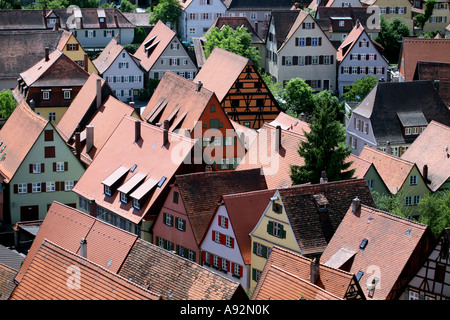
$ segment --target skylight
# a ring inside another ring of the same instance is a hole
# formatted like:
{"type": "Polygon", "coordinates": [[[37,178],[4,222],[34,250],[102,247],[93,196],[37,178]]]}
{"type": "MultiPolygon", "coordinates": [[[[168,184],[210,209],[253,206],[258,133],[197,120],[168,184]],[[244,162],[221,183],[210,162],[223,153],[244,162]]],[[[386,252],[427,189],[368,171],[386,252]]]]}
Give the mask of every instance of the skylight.
{"type": "Polygon", "coordinates": [[[356,273],[356,278],[358,282],[364,274],[365,273],[361,271],[358,271],[357,275],[356,273]]]}
{"type": "Polygon", "coordinates": [[[164,183],[166,179],[167,178],[163,176],[159,182],[158,183],[157,185],[160,189],[161,187],[164,183]]]}
{"type": "Polygon", "coordinates": [[[364,250],[367,245],[368,241],[367,239],[363,239],[360,245],[360,249],[364,250]]]}

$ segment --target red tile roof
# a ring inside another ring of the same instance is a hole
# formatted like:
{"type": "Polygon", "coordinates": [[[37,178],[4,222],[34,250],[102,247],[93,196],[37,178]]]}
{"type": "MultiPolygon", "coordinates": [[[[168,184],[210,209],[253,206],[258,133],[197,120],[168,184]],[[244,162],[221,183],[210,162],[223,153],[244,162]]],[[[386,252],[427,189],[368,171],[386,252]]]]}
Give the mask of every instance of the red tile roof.
{"type": "Polygon", "coordinates": [[[248,297],[239,282],[231,280],[196,263],[157,246],[148,242],[138,239],[119,272],[119,275],[134,282],[141,286],[145,287],[161,296],[163,300],[248,300],[248,297]]]}
{"type": "Polygon", "coordinates": [[[34,112],[25,102],[20,102],[17,106],[0,131],[1,154],[4,155],[4,159],[0,163],[0,171],[3,181],[7,183],[11,180],[21,164],[47,125],[48,121],[34,112]]]}
{"type": "Polygon", "coordinates": [[[134,54],[133,56],[140,60],[142,68],[147,72],[153,67],[157,60],[161,55],[176,35],[174,31],[173,31],[160,21],[158,21],[134,54]],[[150,51],[147,49],[149,47],[150,51]]]}
{"type": "Polygon", "coordinates": [[[399,61],[399,72],[402,74],[406,81],[412,81],[413,79],[416,67],[418,61],[441,62],[450,63],[450,39],[435,39],[419,38],[413,37],[415,38],[404,38],[399,58],[404,59],[404,66],[402,61],[399,61]]]}
{"type": "Polygon", "coordinates": [[[20,282],[31,263],[44,240],[48,240],[54,243],[68,251],[76,254],[80,254],[80,242],[83,237],[87,242],[87,259],[113,272],[117,272],[137,239],[137,236],[106,223],[95,218],[76,209],[57,202],[53,202],[49,209],[47,214],[19,271],[16,280],[20,282]]]}
{"type": "Polygon", "coordinates": [[[319,263],[318,268],[319,276],[313,284],[310,277],[312,260],[301,255],[277,246],[274,246],[267,261],[260,279],[252,295],[252,300],[297,300],[302,297],[308,300],[340,300],[350,298],[359,298],[349,296],[349,288],[355,285],[355,289],[360,299],[365,299],[362,291],[355,279],[354,274],[331,267],[319,263]]]}
{"type": "Polygon", "coordinates": [[[364,273],[359,282],[367,298],[376,300],[395,299],[403,292],[403,288],[419,269],[421,265],[418,261],[427,257],[434,244],[434,237],[427,226],[373,208],[362,204],[356,214],[352,214],[352,205],[349,209],[321,257],[321,263],[331,267],[344,269],[351,273],[356,274],[360,271],[364,273]],[[366,284],[372,281],[375,277],[379,278],[379,282],[375,289],[373,297],[369,297],[366,284]],[[345,250],[352,253],[345,257],[341,254],[345,250]],[[341,258],[337,258],[338,254],[341,258]]]}
{"type": "Polygon", "coordinates": [[[280,112],[276,119],[268,123],[274,127],[278,125],[280,125],[282,129],[298,133],[304,135],[304,132],[308,133],[310,132],[310,128],[308,123],[300,119],[298,119],[287,114],[283,112],[280,112]]]}
{"type": "Polygon", "coordinates": [[[423,170],[425,165],[428,165],[427,178],[430,182],[428,185],[433,192],[439,189],[444,183],[450,179],[450,151],[448,150],[450,141],[450,127],[444,125],[435,121],[431,121],[426,128],[416,139],[404,153],[401,157],[403,159],[415,163],[423,176],[424,172],[423,170]]]}
{"type": "Polygon", "coordinates": [[[200,70],[194,80],[194,82],[201,81],[205,87],[214,92],[221,103],[246,66],[252,62],[249,59],[217,47],[211,52],[211,53],[206,62],[200,70]]]}
{"type": "Polygon", "coordinates": [[[14,282],[14,278],[17,274],[17,270],[10,267],[0,262],[0,300],[8,300],[16,285],[14,282]]]}
{"type": "Polygon", "coordinates": [[[348,170],[352,170],[355,169],[353,177],[356,178],[364,178],[364,177],[370,168],[372,166],[373,166],[372,162],[368,161],[357,156],[352,153],[351,153],[347,159],[348,161],[346,162],[352,162],[352,163],[348,170]]]}
{"type": "Polygon", "coordinates": [[[63,248],[45,239],[39,246],[39,247],[19,284],[11,296],[11,300],[159,300],[160,296],[140,286],[93,262],[63,248]]]}
{"type": "Polygon", "coordinates": [[[266,178],[267,184],[269,189],[274,188],[279,188],[292,185],[290,174],[290,165],[304,165],[304,160],[297,152],[298,146],[301,140],[306,141],[306,139],[303,135],[290,130],[281,130],[281,145],[279,153],[275,151],[276,129],[277,128],[266,122],[259,131],[257,138],[239,164],[236,170],[243,170],[257,168],[261,168],[266,178]]]}
{"type": "Polygon", "coordinates": [[[180,135],[168,132],[168,143],[163,146],[163,129],[143,122],[129,116],[124,116],[117,127],[73,189],[76,193],[89,200],[94,200],[96,204],[136,224],[140,222],[146,214],[156,215],[159,210],[149,212],[160,196],[166,192],[171,180],[184,166],[184,160],[191,157],[190,153],[194,145],[195,141],[180,135]],[[125,166],[128,170],[122,182],[126,181],[138,172],[146,175],[146,180],[152,179],[156,181],[161,181],[161,187],[157,187],[149,194],[149,198],[142,204],[140,210],[133,210],[131,199],[126,206],[120,202],[119,192],[114,192],[111,197],[105,196],[102,182],[120,166],[125,166]],[[140,139],[135,143],[136,125],[140,125],[140,139]],[[135,170],[131,169],[136,165],[135,170]]]}
{"type": "Polygon", "coordinates": [[[117,41],[114,37],[102,51],[98,57],[94,60],[92,61],[95,66],[99,72],[99,74],[102,74],[109,69],[109,68],[124,49],[124,47],[119,43],[117,41]]]}

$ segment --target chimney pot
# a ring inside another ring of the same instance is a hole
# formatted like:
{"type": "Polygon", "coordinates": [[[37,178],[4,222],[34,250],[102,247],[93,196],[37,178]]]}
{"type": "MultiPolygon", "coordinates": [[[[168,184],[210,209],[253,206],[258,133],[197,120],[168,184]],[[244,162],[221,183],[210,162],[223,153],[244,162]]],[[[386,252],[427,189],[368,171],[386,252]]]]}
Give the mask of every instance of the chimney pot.
{"type": "Polygon", "coordinates": [[[167,129],[163,129],[163,146],[165,146],[168,142],[168,131],[167,129]]]}
{"type": "Polygon", "coordinates": [[[101,80],[102,79],[98,78],[96,84],[96,104],[97,108],[99,108],[101,104],[102,100],[101,84],[101,80]]]}
{"type": "Polygon", "coordinates": [[[169,130],[170,126],[170,124],[169,120],[165,119],[167,120],[164,120],[163,127],[164,130],[169,130]]]}
{"type": "Polygon", "coordinates": [[[135,137],[134,142],[136,143],[141,137],[141,122],[140,120],[136,120],[135,123],[135,137]]]}
{"type": "Polygon", "coordinates": [[[134,108],[135,107],[135,103],[132,101],[129,102],[130,107],[134,108]]]}
{"type": "Polygon", "coordinates": [[[324,171],[323,170],[321,176],[320,181],[321,185],[322,183],[326,183],[328,182],[328,178],[326,176],[326,172],[324,171]]]}
{"type": "Polygon", "coordinates": [[[75,133],[75,146],[76,156],[79,160],[80,159],[81,147],[80,132],[78,131],[76,132],[75,133]]]}
{"type": "Polygon", "coordinates": [[[360,201],[358,197],[356,197],[356,198],[352,200],[352,212],[354,215],[358,215],[357,214],[360,209],[360,205],[361,205],[360,201]]]}
{"type": "Polygon", "coordinates": [[[93,125],[90,125],[86,126],[86,153],[90,152],[90,151],[94,145],[94,127],[93,125]]]}
{"type": "Polygon", "coordinates": [[[49,61],[49,47],[45,47],[45,61],[49,61]]]}
{"type": "Polygon", "coordinates": [[[428,180],[428,166],[426,163],[423,167],[423,172],[422,174],[425,181],[426,184],[428,180]]]}
{"type": "Polygon", "coordinates": [[[80,254],[83,258],[87,258],[87,242],[85,238],[82,238],[80,242],[80,254]]]}
{"type": "Polygon", "coordinates": [[[199,92],[202,86],[202,82],[199,80],[196,84],[196,92],[199,92]]]}
{"type": "Polygon", "coordinates": [[[87,71],[88,73],[89,64],[89,60],[88,55],[86,52],[84,55],[84,61],[83,65],[86,72],[87,71]]]}
{"type": "Polygon", "coordinates": [[[386,146],[386,152],[387,154],[391,154],[391,146],[390,141],[387,141],[386,146]]]}

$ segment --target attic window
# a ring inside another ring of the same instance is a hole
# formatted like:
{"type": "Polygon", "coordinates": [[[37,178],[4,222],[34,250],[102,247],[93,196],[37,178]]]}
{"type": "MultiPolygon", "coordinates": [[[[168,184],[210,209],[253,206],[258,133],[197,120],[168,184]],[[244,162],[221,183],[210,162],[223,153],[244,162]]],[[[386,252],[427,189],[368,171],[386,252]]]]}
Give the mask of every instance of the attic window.
{"type": "Polygon", "coordinates": [[[273,212],[281,214],[282,212],[282,205],[278,203],[274,202],[273,201],[272,208],[273,212]]]}
{"type": "Polygon", "coordinates": [[[360,245],[360,249],[363,250],[364,250],[367,245],[368,241],[367,239],[363,239],[360,245]]]}

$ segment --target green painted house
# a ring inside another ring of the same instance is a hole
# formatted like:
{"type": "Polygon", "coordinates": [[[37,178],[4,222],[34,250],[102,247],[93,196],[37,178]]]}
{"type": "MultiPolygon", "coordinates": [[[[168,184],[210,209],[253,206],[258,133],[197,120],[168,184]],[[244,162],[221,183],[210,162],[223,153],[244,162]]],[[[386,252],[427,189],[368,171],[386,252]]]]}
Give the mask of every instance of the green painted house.
{"type": "Polygon", "coordinates": [[[372,163],[353,154],[350,154],[348,161],[352,162],[351,166],[348,170],[355,169],[354,173],[353,178],[364,178],[367,182],[369,189],[373,192],[375,192],[380,195],[388,195],[391,193],[381,177],[373,163],[372,163]]]}
{"type": "Polygon", "coordinates": [[[62,203],[75,207],[78,196],[71,190],[75,184],[84,172],[84,167],[48,120],[35,113],[25,102],[21,101],[0,131],[0,171],[2,187],[0,197],[0,220],[5,224],[14,224],[21,221],[43,220],[51,203],[55,200],[62,203]]]}

